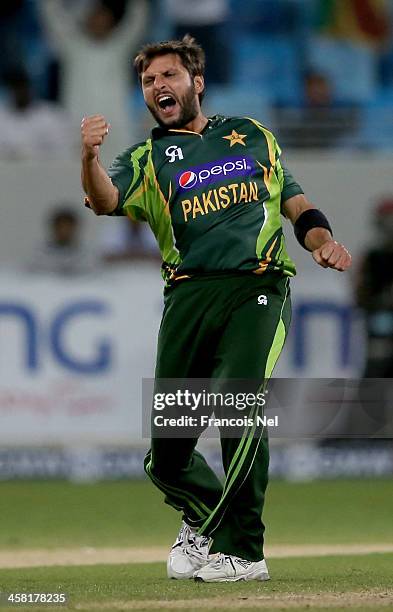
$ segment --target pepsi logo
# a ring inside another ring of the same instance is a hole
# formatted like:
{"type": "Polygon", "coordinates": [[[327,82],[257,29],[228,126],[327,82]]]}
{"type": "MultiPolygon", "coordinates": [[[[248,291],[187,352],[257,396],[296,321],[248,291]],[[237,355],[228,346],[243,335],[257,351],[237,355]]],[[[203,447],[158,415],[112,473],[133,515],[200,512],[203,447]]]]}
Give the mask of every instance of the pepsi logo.
{"type": "Polygon", "coordinates": [[[252,174],[254,165],[253,160],[247,156],[239,157],[235,157],[231,156],[221,160],[215,160],[212,162],[208,162],[200,166],[195,166],[176,175],[176,180],[181,190],[188,190],[194,187],[203,187],[206,185],[212,185],[220,181],[224,178],[233,178],[239,176],[248,176],[252,174]]]}
{"type": "Polygon", "coordinates": [[[185,171],[187,172],[183,172],[179,178],[179,185],[184,189],[188,189],[193,188],[197,181],[197,174],[191,171],[185,171]]]}

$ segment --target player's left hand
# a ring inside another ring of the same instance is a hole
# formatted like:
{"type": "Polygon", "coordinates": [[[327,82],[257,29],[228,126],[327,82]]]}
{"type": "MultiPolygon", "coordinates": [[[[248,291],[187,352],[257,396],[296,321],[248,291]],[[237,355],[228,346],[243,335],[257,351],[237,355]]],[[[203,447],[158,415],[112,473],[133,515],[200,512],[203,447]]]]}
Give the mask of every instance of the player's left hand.
{"type": "Polygon", "coordinates": [[[313,259],[320,265],[325,268],[331,268],[341,272],[347,270],[351,265],[352,259],[350,254],[346,248],[342,245],[333,240],[328,240],[323,245],[312,252],[313,259]]]}

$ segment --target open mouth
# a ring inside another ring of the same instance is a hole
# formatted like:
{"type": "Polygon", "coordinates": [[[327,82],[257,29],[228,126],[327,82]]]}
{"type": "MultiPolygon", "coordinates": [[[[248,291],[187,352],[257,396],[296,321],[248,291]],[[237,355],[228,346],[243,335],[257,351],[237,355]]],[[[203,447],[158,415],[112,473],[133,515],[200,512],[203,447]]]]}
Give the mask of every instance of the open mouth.
{"type": "Polygon", "coordinates": [[[160,109],[166,114],[168,114],[172,112],[177,103],[174,97],[168,94],[163,94],[157,98],[157,102],[160,109]]]}

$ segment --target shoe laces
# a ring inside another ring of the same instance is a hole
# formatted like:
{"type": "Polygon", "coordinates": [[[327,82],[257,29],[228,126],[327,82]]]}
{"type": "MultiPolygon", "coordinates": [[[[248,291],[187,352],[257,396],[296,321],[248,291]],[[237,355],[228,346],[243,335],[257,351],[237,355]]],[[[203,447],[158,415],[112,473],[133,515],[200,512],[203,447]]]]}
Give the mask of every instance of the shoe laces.
{"type": "Polygon", "coordinates": [[[210,541],[210,538],[206,536],[202,536],[197,534],[193,534],[193,540],[189,539],[190,544],[191,544],[199,548],[204,548],[208,546],[210,541]]]}
{"type": "MultiPolygon", "coordinates": [[[[197,531],[185,523],[184,524],[179,533],[176,541],[171,550],[180,547],[185,550],[196,551],[199,549],[207,547],[209,543],[210,538],[198,534],[197,531]]],[[[204,551],[202,554],[205,555],[204,551]]]]}
{"type": "Polygon", "coordinates": [[[190,526],[185,523],[184,524],[180,530],[178,536],[174,545],[173,548],[175,548],[179,546],[183,546],[185,543],[189,543],[193,541],[194,537],[194,534],[193,534],[190,526]]]}
{"type": "Polygon", "coordinates": [[[236,572],[236,569],[234,563],[241,565],[246,570],[252,563],[251,561],[243,560],[243,559],[222,553],[218,553],[212,557],[208,564],[212,569],[219,569],[226,565],[230,565],[236,572]]]}
{"type": "Polygon", "coordinates": [[[185,546],[183,548],[184,553],[190,557],[201,559],[206,559],[208,554],[206,549],[209,543],[209,538],[205,537],[206,536],[202,536],[197,539],[195,539],[185,546]]]}
{"type": "Polygon", "coordinates": [[[226,563],[230,563],[230,556],[222,553],[217,553],[216,555],[212,556],[211,560],[209,561],[208,566],[214,569],[219,569],[225,565],[226,563]]]}

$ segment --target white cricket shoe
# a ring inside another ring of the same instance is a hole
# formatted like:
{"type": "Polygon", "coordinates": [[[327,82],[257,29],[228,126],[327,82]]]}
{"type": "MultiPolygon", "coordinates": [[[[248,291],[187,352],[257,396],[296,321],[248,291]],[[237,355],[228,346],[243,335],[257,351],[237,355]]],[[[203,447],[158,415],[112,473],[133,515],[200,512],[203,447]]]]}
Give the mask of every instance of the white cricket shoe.
{"type": "Polygon", "coordinates": [[[181,579],[189,579],[193,577],[194,573],[208,563],[209,559],[209,550],[211,539],[205,536],[201,536],[197,534],[197,529],[193,528],[183,521],[182,525],[176,540],[170,552],[167,562],[167,572],[168,578],[181,579]]]}
{"type": "Polygon", "coordinates": [[[270,579],[267,566],[265,560],[254,562],[245,560],[232,555],[226,555],[222,553],[217,553],[217,555],[211,556],[209,562],[201,569],[194,573],[194,578],[196,581],[209,582],[232,582],[244,580],[247,581],[253,580],[266,581],[270,579]]]}

